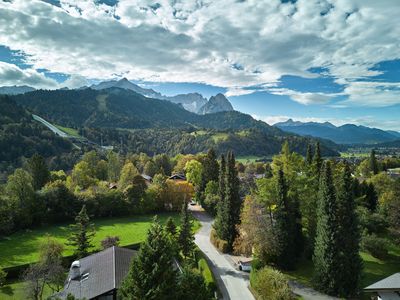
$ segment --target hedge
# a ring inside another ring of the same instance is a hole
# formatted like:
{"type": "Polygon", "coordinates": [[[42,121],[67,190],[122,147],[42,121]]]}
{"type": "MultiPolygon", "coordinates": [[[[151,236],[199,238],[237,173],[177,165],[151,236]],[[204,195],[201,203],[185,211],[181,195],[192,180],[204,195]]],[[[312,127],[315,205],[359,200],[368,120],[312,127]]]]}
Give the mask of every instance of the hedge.
{"type": "Polygon", "coordinates": [[[213,229],[211,230],[210,239],[211,243],[221,252],[224,253],[228,253],[229,251],[228,242],[219,238],[218,237],[216,232],[215,229],[213,229]]]}

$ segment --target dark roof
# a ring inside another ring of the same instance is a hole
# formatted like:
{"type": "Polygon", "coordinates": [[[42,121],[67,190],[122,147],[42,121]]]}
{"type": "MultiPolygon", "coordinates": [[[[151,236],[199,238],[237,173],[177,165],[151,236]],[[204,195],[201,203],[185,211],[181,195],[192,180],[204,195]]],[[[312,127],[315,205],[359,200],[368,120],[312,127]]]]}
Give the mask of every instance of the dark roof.
{"type": "Polygon", "coordinates": [[[369,286],[363,289],[366,291],[370,291],[389,290],[393,290],[400,291],[400,273],[396,273],[392,275],[369,286]]]}
{"type": "Polygon", "coordinates": [[[181,174],[173,174],[173,175],[169,177],[169,179],[174,180],[186,180],[186,179],[185,175],[181,174]]]}
{"type": "Polygon", "coordinates": [[[80,299],[82,298],[91,299],[118,288],[129,270],[131,258],[136,255],[136,251],[124,248],[115,247],[111,247],[107,249],[79,260],[81,277],[72,281],[72,269],[70,271],[63,291],[56,295],[61,298],[66,298],[69,293],[80,299]],[[85,274],[89,275],[85,279],[85,274]]]}

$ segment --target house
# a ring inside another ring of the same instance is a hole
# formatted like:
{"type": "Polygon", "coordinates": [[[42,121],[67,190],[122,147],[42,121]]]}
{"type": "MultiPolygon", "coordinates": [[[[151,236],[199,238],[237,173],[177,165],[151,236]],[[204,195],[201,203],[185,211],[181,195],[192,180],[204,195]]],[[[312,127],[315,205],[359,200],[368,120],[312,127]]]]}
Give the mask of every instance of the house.
{"type": "Polygon", "coordinates": [[[363,289],[365,292],[372,293],[376,294],[378,296],[378,300],[399,300],[400,298],[400,273],[396,273],[392,275],[367,287],[363,289]]]}
{"type": "Polygon", "coordinates": [[[186,181],[186,179],[185,175],[181,174],[174,174],[167,179],[171,180],[175,180],[186,181]]]}
{"type": "Polygon", "coordinates": [[[148,186],[152,183],[153,179],[151,176],[145,174],[141,174],[142,178],[144,179],[147,186],[148,186]]]}
{"type": "Polygon", "coordinates": [[[113,246],[95,254],[83,258],[78,261],[74,261],[71,266],[64,288],[62,291],[53,296],[56,298],[66,299],[69,293],[78,299],[113,300],[117,299],[117,291],[129,270],[131,259],[138,253],[133,250],[113,246]]]}

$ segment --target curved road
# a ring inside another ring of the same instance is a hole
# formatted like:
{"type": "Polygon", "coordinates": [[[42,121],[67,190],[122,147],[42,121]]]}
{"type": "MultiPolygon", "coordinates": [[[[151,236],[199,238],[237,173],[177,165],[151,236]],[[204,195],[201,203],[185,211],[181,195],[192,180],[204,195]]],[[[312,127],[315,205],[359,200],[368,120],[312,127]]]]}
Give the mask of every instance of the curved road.
{"type": "Polygon", "coordinates": [[[198,246],[208,258],[214,275],[218,283],[219,288],[223,296],[223,299],[240,300],[254,300],[253,296],[248,288],[249,284],[249,278],[248,274],[235,269],[229,260],[229,256],[219,253],[210,241],[210,235],[213,219],[203,211],[201,211],[195,207],[191,207],[194,217],[200,221],[202,226],[198,233],[195,236],[195,242],[198,246]]]}

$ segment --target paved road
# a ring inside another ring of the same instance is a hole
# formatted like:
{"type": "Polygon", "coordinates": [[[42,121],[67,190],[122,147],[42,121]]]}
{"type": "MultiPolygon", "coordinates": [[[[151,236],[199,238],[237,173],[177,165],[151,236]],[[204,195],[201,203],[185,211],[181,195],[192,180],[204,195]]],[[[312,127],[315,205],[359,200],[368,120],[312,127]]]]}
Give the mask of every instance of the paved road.
{"type": "Polygon", "coordinates": [[[311,288],[305,286],[299,283],[292,281],[290,281],[290,285],[294,293],[302,297],[307,300],[339,300],[339,298],[332,297],[318,292],[311,288]]]}
{"type": "Polygon", "coordinates": [[[205,212],[194,209],[193,214],[201,223],[202,227],[195,236],[195,242],[208,258],[211,263],[212,270],[217,281],[224,299],[237,300],[255,299],[248,288],[249,283],[248,274],[236,270],[229,261],[229,257],[218,252],[210,241],[210,232],[213,219],[206,214],[205,212]]]}

